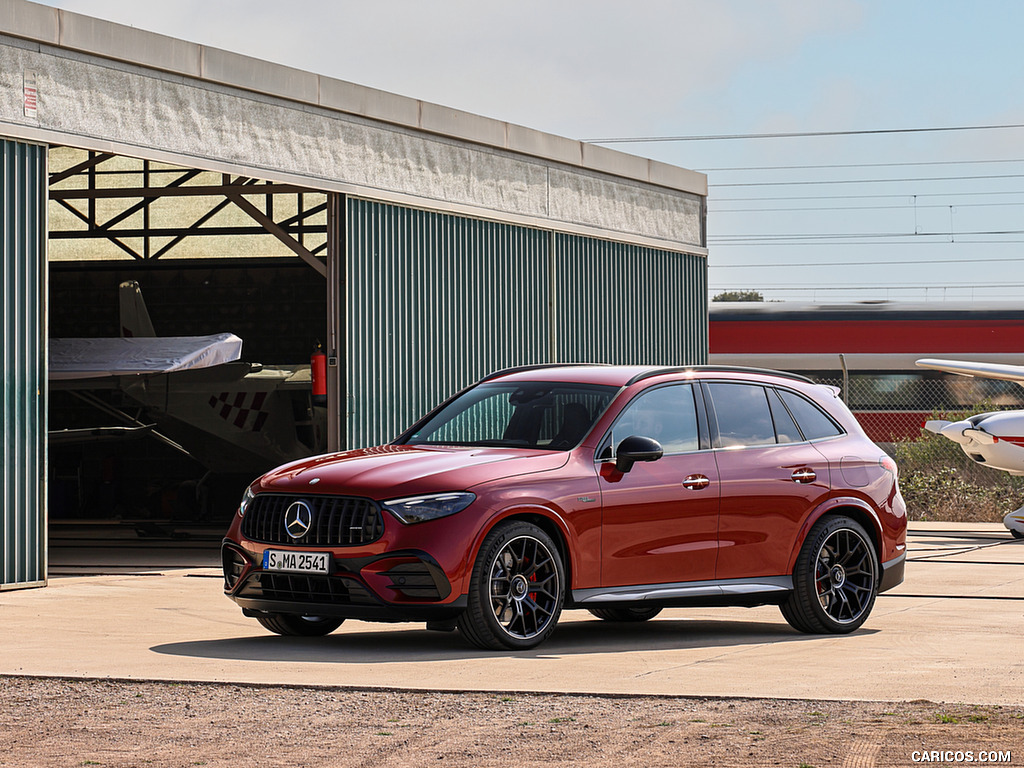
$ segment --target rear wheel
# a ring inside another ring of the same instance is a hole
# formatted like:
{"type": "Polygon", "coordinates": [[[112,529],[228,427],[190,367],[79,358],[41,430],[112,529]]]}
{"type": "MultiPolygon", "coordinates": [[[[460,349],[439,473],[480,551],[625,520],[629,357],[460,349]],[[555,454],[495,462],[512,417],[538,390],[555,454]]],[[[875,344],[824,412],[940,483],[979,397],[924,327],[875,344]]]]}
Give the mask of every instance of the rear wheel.
{"type": "Polygon", "coordinates": [[[458,628],[467,640],[478,647],[495,650],[522,650],[538,646],[554,632],[564,602],[564,569],[556,544],[543,530],[527,522],[513,521],[498,526],[488,534],[482,545],[472,573],[467,608],[458,620],[458,628]]]}
{"type": "Polygon", "coordinates": [[[651,607],[602,608],[588,608],[589,612],[602,620],[616,622],[642,622],[650,620],[659,614],[663,609],[659,606],[651,607]]]}
{"type": "Polygon", "coordinates": [[[796,629],[806,633],[839,634],[852,632],[863,624],[872,609],[879,588],[879,560],[871,537],[859,523],[845,516],[826,517],[815,524],[801,549],[793,574],[794,590],[780,607],[785,618],[796,629]]]}
{"type": "Polygon", "coordinates": [[[332,632],[342,624],[345,619],[332,617],[305,616],[294,614],[267,614],[256,616],[257,620],[264,627],[274,633],[285,636],[305,636],[310,637],[323,636],[332,632]]]}

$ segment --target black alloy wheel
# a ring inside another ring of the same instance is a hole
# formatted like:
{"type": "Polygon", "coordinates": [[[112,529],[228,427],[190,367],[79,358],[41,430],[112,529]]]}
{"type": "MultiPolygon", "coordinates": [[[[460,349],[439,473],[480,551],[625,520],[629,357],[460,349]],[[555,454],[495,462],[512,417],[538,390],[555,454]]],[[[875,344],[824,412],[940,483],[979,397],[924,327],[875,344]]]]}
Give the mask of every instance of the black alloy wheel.
{"type": "Polygon", "coordinates": [[[485,539],[474,567],[471,582],[468,607],[458,621],[459,630],[474,646],[493,650],[521,650],[533,648],[545,641],[555,630],[564,600],[564,568],[557,546],[543,530],[529,523],[515,521],[497,526],[485,539]]]}
{"type": "Polygon", "coordinates": [[[860,627],[868,617],[878,592],[880,573],[878,557],[872,538],[859,523],[845,516],[825,517],[812,528],[799,554],[793,576],[794,590],[780,607],[785,618],[797,630],[808,633],[831,634],[849,633],[860,627]]]}

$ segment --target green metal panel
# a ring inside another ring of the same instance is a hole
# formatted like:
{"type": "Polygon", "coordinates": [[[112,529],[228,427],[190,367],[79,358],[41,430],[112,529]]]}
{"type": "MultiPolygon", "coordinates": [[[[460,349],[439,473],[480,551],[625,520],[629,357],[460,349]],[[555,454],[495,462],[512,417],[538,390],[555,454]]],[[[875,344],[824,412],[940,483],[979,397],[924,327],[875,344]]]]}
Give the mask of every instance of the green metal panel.
{"type": "Polygon", "coordinates": [[[565,234],[555,234],[553,252],[553,287],[554,358],[560,362],[600,362],[618,364],[689,365],[706,363],[708,350],[707,267],[705,257],[565,234]]]}
{"type": "Polygon", "coordinates": [[[347,211],[346,372],[347,447],[363,447],[391,440],[434,405],[488,373],[501,368],[549,361],[549,233],[541,230],[383,204],[350,198],[347,211]]]}
{"type": "Polygon", "coordinates": [[[345,447],[364,447],[390,441],[431,407],[492,371],[518,365],[552,362],[590,362],[681,365],[707,362],[706,260],[702,257],[349,198],[346,211],[347,244],[345,286],[345,447]]]}
{"type": "Polygon", "coordinates": [[[3,440],[0,450],[0,499],[3,505],[0,523],[0,589],[42,585],[46,577],[46,410],[45,249],[46,147],[0,139],[0,302],[0,336],[2,340],[0,399],[3,440]]]}

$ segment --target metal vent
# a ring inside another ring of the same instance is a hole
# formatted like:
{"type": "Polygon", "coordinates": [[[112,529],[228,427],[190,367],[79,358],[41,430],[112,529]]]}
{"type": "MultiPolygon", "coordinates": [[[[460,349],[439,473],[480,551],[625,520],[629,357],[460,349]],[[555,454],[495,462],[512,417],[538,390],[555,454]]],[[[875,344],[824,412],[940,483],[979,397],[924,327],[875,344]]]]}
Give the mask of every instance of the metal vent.
{"type": "Polygon", "coordinates": [[[222,552],[222,557],[223,571],[225,582],[225,590],[229,591],[235,587],[244,572],[248,562],[241,553],[230,547],[223,547],[222,552]]]}
{"type": "Polygon", "coordinates": [[[361,498],[329,496],[304,496],[261,494],[255,497],[243,520],[242,533],[247,538],[261,543],[314,546],[356,546],[374,542],[384,534],[384,521],[380,510],[374,501],[361,498]],[[290,505],[297,501],[304,501],[313,513],[308,532],[299,538],[293,538],[286,529],[286,513],[290,505]]]}

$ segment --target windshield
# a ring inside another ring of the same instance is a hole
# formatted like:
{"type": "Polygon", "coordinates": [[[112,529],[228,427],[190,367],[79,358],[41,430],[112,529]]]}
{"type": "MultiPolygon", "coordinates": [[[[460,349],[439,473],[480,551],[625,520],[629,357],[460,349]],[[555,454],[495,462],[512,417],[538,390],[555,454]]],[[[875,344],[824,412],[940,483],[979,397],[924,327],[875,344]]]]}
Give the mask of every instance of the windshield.
{"type": "Polygon", "coordinates": [[[468,391],[448,404],[419,427],[405,442],[412,445],[472,445],[561,450],[567,450],[576,446],[590,430],[613,397],[617,387],[555,382],[506,382],[502,383],[484,383],[468,391]]]}

